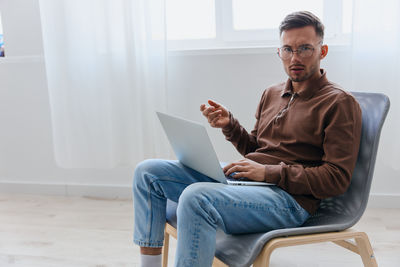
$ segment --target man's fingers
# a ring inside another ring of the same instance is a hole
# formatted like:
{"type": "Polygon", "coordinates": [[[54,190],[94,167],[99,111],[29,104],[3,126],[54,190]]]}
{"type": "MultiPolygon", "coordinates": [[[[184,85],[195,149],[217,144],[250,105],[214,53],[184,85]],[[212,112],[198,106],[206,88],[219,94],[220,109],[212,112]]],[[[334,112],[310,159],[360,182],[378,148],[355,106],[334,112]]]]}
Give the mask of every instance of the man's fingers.
{"type": "Polygon", "coordinates": [[[219,120],[219,117],[217,117],[215,118],[208,123],[212,124],[210,125],[214,127],[219,126],[217,124],[219,120]]]}
{"type": "Polygon", "coordinates": [[[215,108],[213,107],[206,107],[202,112],[204,116],[208,117],[209,113],[214,112],[215,110],[215,108]]]}
{"type": "Polygon", "coordinates": [[[226,171],[227,173],[227,169],[228,171],[232,166],[233,168],[233,164],[231,163],[226,165],[225,165],[223,169],[224,174],[226,171]]]}
{"type": "Polygon", "coordinates": [[[218,103],[212,100],[208,100],[208,102],[210,105],[216,107],[214,108],[218,108],[222,106],[218,103]]]}
{"type": "Polygon", "coordinates": [[[222,113],[222,111],[218,110],[214,112],[210,112],[208,115],[208,119],[210,122],[214,120],[216,118],[220,117],[220,116],[222,113]]]}
{"type": "Polygon", "coordinates": [[[210,100],[208,100],[208,104],[211,106],[207,106],[206,104],[201,104],[200,106],[200,110],[205,117],[207,117],[207,118],[210,124],[216,117],[225,116],[226,116],[227,112],[225,108],[221,105],[214,101],[210,100]]]}
{"type": "Polygon", "coordinates": [[[225,175],[227,175],[227,176],[231,174],[231,173],[238,172],[246,171],[246,169],[242,167],[245,167],[240,165],[234,164],[233,165],[231,168],[227,169],[227,172],[226,170],[225,175]]]}
{"type": "Polygon", "coordinates": [[[235,166],[237,166],[242,165],[239,159],[238,161],[232,162],[226,165],[225,166],[223,169],[225,171],[226,171],[231,168],[235,166]]]}
{"type": "Polygon", "coordinates": [[[249,174],[248,172],[237,172],[237,174],[236,172],[234,176],[233,174],[233,178],[237,179],[242,178],[248,178],[249,174]]]}
{"type": "Polygon", "coordinates": [[[234,166],[234,164],[232,163],[227,165],[223,168],[223,170],[226,176],[227,175],[228,175],[234,171],[231,171],[231,170],[234,166]]]}

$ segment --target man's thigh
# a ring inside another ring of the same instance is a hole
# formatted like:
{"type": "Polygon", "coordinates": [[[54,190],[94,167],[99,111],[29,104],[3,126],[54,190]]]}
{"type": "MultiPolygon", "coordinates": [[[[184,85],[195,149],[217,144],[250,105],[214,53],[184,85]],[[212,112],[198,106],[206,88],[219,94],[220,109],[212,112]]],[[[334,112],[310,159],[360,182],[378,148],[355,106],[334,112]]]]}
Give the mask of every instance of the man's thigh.
{"type": "Polygon", "coordinates": [[[159,195],[177,202],[180,195],[185,188],[193,183],[204,182],[215,182],[215,180],[180,163],[179,161],[175,160],[150,159],[142,162],[136,167],[134,180],[135,188],[139,187],[146,188],[159,194],[159,195]]]}
{"type": "Polygon", "coordinates": [[[193,190],[195,195],[201,195],[205,197],[216,210],[221,217],[223,222],[221,227],[227,234],[234,234],[263,232],[281,228],[296,227],[304,223],[309,215],[288,193],[276,186],[238,186],[221,184],[199,183],[190,186],[190,190],[193,190]]]}

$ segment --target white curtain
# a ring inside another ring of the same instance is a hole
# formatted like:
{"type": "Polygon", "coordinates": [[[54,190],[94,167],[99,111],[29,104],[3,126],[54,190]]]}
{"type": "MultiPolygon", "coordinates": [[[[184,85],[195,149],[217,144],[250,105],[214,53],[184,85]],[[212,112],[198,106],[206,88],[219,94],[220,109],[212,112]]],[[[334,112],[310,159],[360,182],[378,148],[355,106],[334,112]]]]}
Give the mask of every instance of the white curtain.
{"type": "Polygon", "coordinates": [[[124,165],[133,166],[142,159],[153,157],[166,157],[170,154],[168,144],[155,114],[155,110],[166,111],[166,78],[165,5],[163,0],[40,0],[40,8],[43,32],[44,50],[52,120],[55,157],[59,166],[67,168],[111,168],[124,165]]]}
{"type": "Polygon", "coordinates": [[[394,177],[395,173],[399,174],[400,168],[399,162],[400,158],[400,126],[399,122],[400,110],[400,1],[396,0],[354,0],[353,25],[352,48],[352,81],[354,90],[372,92],[382,92],[389,96],[391,103],[390,109],[382,134],[383,137],[380,142],[380,151],[378,160],[385,170],[387,174],[394,177]]]}

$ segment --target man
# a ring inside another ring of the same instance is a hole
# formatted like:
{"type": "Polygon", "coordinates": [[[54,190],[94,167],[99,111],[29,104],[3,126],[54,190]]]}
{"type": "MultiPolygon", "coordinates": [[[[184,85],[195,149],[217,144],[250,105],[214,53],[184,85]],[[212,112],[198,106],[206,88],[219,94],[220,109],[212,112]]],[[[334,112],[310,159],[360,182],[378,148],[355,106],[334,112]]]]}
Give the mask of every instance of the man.
{"type": "Polygon", "coordinates": [[[355,99],[336,85],[327,80],[325,71],[320,68],[320,61],[327,55],[328,47],[323,44],[324,27],[318,18],[309,12],[296,12],[287,16],[280,26],[281,47],[278,52],[289,79],[284,83],[273,86],[264,91],[256,112],[256,123],[254,128],[249,134],[227,109],[211,100],[199,108],[212,127],[221,128],[223,133],[245,158],[227,165],[223,169],[226,175],[234,174],[235,178],[246,177],[252,180],[270,182],[277,186],[233,186],[217,183],[208,177],[182,165],[178,161],[155,160],[147,160],[137,166],[134,179],[134,195],[135,225],[134,242],[141,246],[142,266],[160,266],[165,216],[166,198],[179,202],[177,211],[178,225],[178,242],[175,260],[176,266],[211,266],[215,251],[215,236],[217,227],[230,234],[262,232],[280,228],[300,226],[315,212],[321,199],[338,195],[344,193],[349,185],[357,157],[361,131],[361,110],[355,99]]]}

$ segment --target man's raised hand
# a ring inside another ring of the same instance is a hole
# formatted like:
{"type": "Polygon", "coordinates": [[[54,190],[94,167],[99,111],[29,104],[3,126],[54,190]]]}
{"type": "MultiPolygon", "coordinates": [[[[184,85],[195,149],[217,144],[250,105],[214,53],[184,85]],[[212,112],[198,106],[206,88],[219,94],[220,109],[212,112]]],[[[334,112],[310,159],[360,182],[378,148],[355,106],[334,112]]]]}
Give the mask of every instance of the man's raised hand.
{"type": "Polygon", "coordinates": [[[208,102],[209,106],[205,104],[201,104],[200,109],[202,113],[207,119],[211,127],[218,128],[222,128],[226,127],[229,123],[230,122],[229,113],[223,106],[211,100],[208,100],[208,102]]]}

